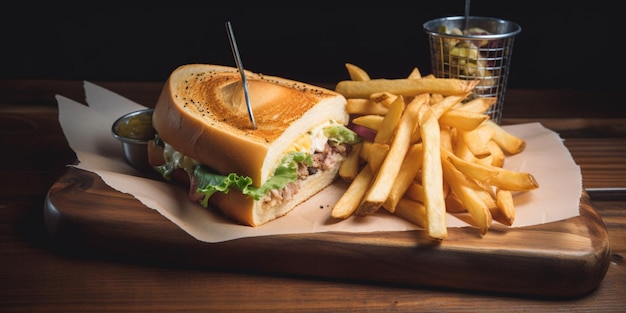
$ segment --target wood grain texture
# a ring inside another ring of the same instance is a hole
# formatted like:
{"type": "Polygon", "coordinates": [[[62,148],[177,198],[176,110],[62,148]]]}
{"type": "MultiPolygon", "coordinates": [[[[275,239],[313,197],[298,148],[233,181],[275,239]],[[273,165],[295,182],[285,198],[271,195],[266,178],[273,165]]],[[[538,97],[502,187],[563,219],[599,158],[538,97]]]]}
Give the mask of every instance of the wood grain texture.
{"type": "Polygon", "coordinates": [[[51,188],[46,199],[45,214],[47,228],[57,239],[111,254],[194,267],[352,280],[364,282],[378,282],[531,295],[566,297],[579,296],[596,288],[606,273],[610,257],[610,246],[605,226],[585,195],[581,197],[580,216],[557,222],[523,228],[510,228],[495,226],[482,238],[474,228],[450,228],[449,238],[438,244],[431,242],[424,231],[357,233],[326,233],[270,236],[246,238],[219,243],[207,243],[196,240],[155,211],[144,206],[130,195],[119,193],[105,184],[96,174],[71,167],[51,188]]]}

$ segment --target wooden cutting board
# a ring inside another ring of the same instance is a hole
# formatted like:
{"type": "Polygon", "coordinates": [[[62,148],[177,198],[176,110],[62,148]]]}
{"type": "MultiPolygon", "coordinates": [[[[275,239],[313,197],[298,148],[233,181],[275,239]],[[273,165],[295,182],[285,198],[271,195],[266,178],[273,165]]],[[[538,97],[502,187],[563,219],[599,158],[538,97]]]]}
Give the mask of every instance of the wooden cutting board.
{"type": "Polygon", "coordinates": [[[527,227],[509,228],[494,225],[483,238],[474,228],[449,228],[449,238],[437,245],[429,241],[424,231],[361,233],[325,233],[269,236],[238,239],[219,243],[209,243],[198,241],[156,211],[145,206],[130,195],[118,192],[107,185],[94,173],[70,167],[67,172],[54,183],[47,196],[44,208],[46,223],[49,231],[58,242],[77,251],[94,251],[112,257],[210,269],[299,276],[314,279],[343,279],[361,283],[390,283],[411,286],[426,286],[488,292],[555,297],[572,297],[587,294],[599,285],[609,266],[611,249],[606,228],[586,194],[581,195],[580,216],[557,222],[527,227]]]}

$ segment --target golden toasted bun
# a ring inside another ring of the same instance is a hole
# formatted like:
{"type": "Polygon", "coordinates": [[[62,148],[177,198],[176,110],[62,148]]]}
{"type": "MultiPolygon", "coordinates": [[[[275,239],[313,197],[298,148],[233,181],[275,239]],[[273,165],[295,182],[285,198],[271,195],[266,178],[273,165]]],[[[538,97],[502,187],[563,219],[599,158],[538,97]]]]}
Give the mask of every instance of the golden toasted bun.
{"type": "MultiPolygon", "coordinates": [[[[347,125],[349,117],[345,109],[346,99],[336,92],[308,84],[278,77],[266,76],[246,71],[250,100],[257,128],[253,129],[247,111],[240,75],[236,68],[216,65],[200,64],[182,65],[173,71],[165,85],[155,107],[153,115],[153,125],[160,137],[178,151],[223,174],[235,173],[252,178],[253,185],[260,186],[270,177],[284,153],[300,136],[316,126],[331,120],[347,125]]],[[[226,214],[245,224],[258,225],[285,214],[298,204],[330,184],[336,176],[336,172],[324,171],[310,177],[293,199],[269,210],[261,210],[261,203],[236,192],[225,194],[214,194],[211,199],[212,203],[226,214]]]]}

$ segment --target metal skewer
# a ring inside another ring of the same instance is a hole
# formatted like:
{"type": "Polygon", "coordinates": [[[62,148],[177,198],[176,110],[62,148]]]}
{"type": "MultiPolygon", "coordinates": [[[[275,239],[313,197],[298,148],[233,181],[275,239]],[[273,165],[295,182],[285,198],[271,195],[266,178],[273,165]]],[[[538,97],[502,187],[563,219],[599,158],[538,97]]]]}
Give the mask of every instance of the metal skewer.
{"type": "Polygon", "coordinates": [[[246,76],[242,62],[240,56],[234,35],[230,21],[226,21],[226,26],[232,51],[239,71],[242,79],[243,88],[244,92],[245,100],[248,112],[249,118],[252,124],[253,129],[257,128],[252,109],[250,102],[248,87],[246,76]]]}
{"type": "Polygon", "coordinates": [[[465,10],[464,15],[465,13],[464,20],[464,28],[463,33],[467,35],[468,33],[469,35],[469,26],[470,8],[470,0],[465,0],[465,10]]]}

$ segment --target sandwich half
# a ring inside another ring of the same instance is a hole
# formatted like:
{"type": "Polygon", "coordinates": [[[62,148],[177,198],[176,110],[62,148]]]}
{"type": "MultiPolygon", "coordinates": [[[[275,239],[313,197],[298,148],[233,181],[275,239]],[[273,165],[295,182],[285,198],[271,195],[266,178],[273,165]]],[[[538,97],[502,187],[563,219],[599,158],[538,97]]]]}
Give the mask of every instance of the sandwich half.
{"type": "Polygon", "coordinates": [[[240,224],[258,226],[285,215],[334,181],[343,160],[360,137],[346,127],[350,118],[345,108],[346,99],[336,92],[308,84],[281,78],[246,72],[250,101],[257,128],[253,127],[248,115],[240,73],[236,68],[209,64],[187,64],[179,67],[173,71],[164,86],[155,106],[152,118],[157,137],[148,146],[150,163],[165,179],[183,182],[189,189],[190,198],[204,206],[218,209],[225,215],[240,224]]]}

